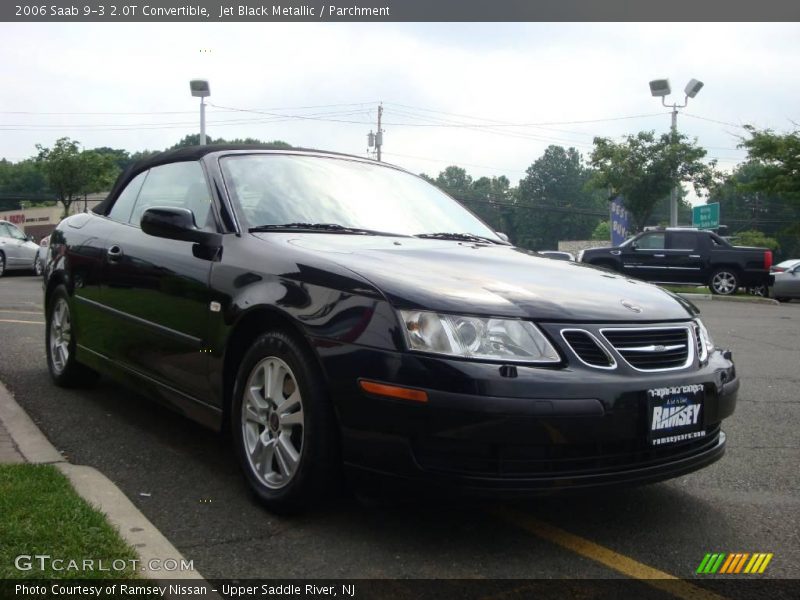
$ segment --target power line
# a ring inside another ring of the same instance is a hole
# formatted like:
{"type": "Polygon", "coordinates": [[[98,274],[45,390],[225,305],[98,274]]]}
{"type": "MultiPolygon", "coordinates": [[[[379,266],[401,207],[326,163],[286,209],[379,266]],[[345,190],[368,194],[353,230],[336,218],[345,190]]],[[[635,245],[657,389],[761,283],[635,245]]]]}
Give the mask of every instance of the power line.
{"type": "MultiPolygon", "coordinates": [[[[84,112],[56,112],[34,111],[0,111],[1,114],[40,115],[68,116],[83,115],[146,115],[169,114],[195,114],[197,111],[151,111],[129,112],[108,112],[104,111],[84,112]]],[[[342,103],[338,104],[313,105],[291,107],[275,107],[262,110],[300,110],[349,106],[366,105],[371,103],[342,103]]],[[[239,109],[227,109],[223,112],[231,112],[239,109]]]]}

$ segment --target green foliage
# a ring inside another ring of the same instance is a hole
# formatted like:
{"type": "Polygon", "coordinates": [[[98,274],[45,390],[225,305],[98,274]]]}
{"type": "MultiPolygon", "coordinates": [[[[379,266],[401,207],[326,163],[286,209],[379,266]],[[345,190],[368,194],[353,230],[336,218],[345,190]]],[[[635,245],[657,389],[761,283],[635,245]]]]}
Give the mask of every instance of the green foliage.
{"type": "Polygon", "coordinates": [[[754,127],[749,125],[745,127],[750,137],[742,141],[741,146],[747,149],[749,160],[762,168],[748,184],[750,190],[774,194],[800,203],[800,129],[784,134],[778,134],[770,130],[758,130],[754,127]]]}
{"type": "Polygon", "coordinates": [[[595,138],[590,164],[597,170],[591,184],[598,189],[609,190],[615,195],[622,195],[626,207],[631,214],[635,230],[642,230],[653,214],[658,203],[670,194],[671,188],[682,182],[692,183],[698,195],[712,184],[714,174],[713,167],[702,163],[707,151],[697,146],[696,141],[689,142],[684,134],[672,133],[656,137],[654,132],[650,131],[626,136],[623,141],[618,143],[606,138],[595,138]]]}
{"type": "Polygon", "coordinates": [[[39,152],[37,159],[51,189],[55,193],[57,200],[64,206],[64,216],[68,215],[72,203],[80,196],[109,189],[119,171],[113,156],[95,151],[82,151],[78,142],[65,137],[57,140],[53,148],[46,148],[38,143],[36,147],[39,152]]]}
{"type": "Polygon", "coordinates": [[[591,238],[593,240],[611,241],[611,229],[609,221],[601,221],[597,226],[592,233],[591,238]]]}
{"type": "MultiPolygon", "coordinates": [[[[293,146],[285,142],[278,140],[267,142],[253,138],[236,138],[229,140],[222,138],[215,139],[207,135],[206,141],[207,145],[220,145],[231,144],[254,145],[267,147],[271,149],[291,149],[293,146]]],[[[200,133],[196,134],[190,134],[185,136],[177,143],[166,150],[171,150],[186,147],[195,146],[200,144],[200,133]]]]}
{"type": "Polygon", "coordinates": [[[39,197],[51,195],[45,176],[34,159],[28,159],[15,163],[2,159],[0,163],[0,196],[22,196],[39,197]]]}
{"type": "Polygon", "coordinates": [[[764,247],[769,248],[776,252],[780,250],[780,243],[774,238],[766,236],[763,232],[755,230],[750,230],[737,233],[732,240],[735,245],[741,246],[764,247]]]}
{"type": "Polygon", "coordinates": [[[526,177],[520,181],[513,216],[515,243],[523,247],[539,250],[556,248],[559,240],[587,239],[603,217],[608,214],[607,198],[603,192],[593,189],[587,185],[593,177],[592,171],[584,164],[581,154],[574,148],[566,149],[560,146],[551,145],[526,171],[526,177]]]}

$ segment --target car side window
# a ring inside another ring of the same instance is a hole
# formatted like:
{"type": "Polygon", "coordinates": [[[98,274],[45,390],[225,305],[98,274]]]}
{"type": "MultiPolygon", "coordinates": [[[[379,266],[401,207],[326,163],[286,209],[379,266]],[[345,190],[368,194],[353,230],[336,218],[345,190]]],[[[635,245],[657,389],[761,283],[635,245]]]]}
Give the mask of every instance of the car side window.
{"type": "Polygon", "coordinates": [[[10,238],[11,236],[7,226],[5,223],[0,223],[0,237],[5,237],[10,238]]]}
{"type": "Polygon", "coordinates": [[[209,224],[211,217],[211,197],[203,170],[199,162],[192,161],[168,164],[152,168],[139,194],[130,219],[131,224],[139,226],[142,215],[150,207],[160,207],[187,208],[193,212],[197,227],[206,228],[209,224]]]}
{"type": "Polygon", "coordinates": [[[637,241],[637,247],[641,249],[665,249],[665,233],[651,233],[641,236],[637,241]]]}
{"type": "Polygon", "coordinates": [[[23,232],[13,225],[4,224],[8,231],[7,237],[10,237],[17,240],[22,240],[26,242],[27,238],[23,232]]]}
{"type": "Polygon", "coordinates": [[[691,250],[695,250],[697,246],[697,238],[698,236],[690,232],[672,232],[669,237],[669,245],[670,249],[691,250]]]}
{"type": "Polygon", "coordinates": [[[148,172],[146,171],[136,176],[123,190],[117,198],[108,215],[108,217],[116,221],[124,223],[128,223],[135,203],[148,172]]]}

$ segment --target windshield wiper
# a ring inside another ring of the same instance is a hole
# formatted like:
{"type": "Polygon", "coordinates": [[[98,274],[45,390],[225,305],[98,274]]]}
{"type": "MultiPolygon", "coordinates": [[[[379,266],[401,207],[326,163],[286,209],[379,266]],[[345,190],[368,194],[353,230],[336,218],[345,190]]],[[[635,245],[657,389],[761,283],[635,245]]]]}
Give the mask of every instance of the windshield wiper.
{"type": "Polygon", "coordinates": [[[309,231],[329,233],[358,234],[356,235],[379,235],[386,236],[409,237],[402,234],[374,230],[361,228],[349,227],[334,223],[314,223],[294,222],[283,224],[271,224],[261,225],[249,228],[248,232],[291,231],[309,231]]]}
{"type": "Polygon", "coordinates": [[[484,243],[489,243],[503,245],[507,243],[487,237],[466,233],[458,233],[438,232],[436,233],[428,233],[418,234],[414,236],[419,238],[447,240],[462,241],[484,243]]]}

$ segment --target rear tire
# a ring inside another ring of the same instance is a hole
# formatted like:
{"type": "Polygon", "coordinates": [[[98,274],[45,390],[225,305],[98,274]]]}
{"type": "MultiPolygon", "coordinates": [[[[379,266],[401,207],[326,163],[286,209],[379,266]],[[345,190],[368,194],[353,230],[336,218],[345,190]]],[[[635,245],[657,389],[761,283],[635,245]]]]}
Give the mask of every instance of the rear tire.
{"type": "Polygon", "coordinates": [[[55,384],[61,387],[75,387],[92,385],[97,379],[99,374],[76,361],[76,353],[77,341],[72,325],[72,314],[69,295],[64,285],[59,285],[53,291],[48,299],[47,308],[46,333],[46,348],[48,368],[51,376],[55,384]]]}
{"type": "Polygon", "coordinates": [[[712,293],[717,295],[728,296],[735,294],[739,286],[739,276],[735,270],[727,267],[722,267],[715,270],[710,277],[708,285],[712,293]]]}
{"type": "Polygon", "coordinates": [[[242,359],[235,383],[230,419],[236,454],[245,477],[256,497],[270,510],[277,513],[297,512],[333,493],[337,493],[342,477],[335,415],[314,357],[296,337],[284,331],[270,331],[258,337],[242,359]]]}
{"type": "Polygon", "coordinates": [[[6,263],[5,260],[5,256],[1,251],[0,253],[0,277],[3,277],[5,270],[6,263]]]}
{"type": "Polygon", "coordinates": [[[790,298],[786,297],[775,297],[776,300],[781,303],[785,303],[790,301],[790,298]]]}

